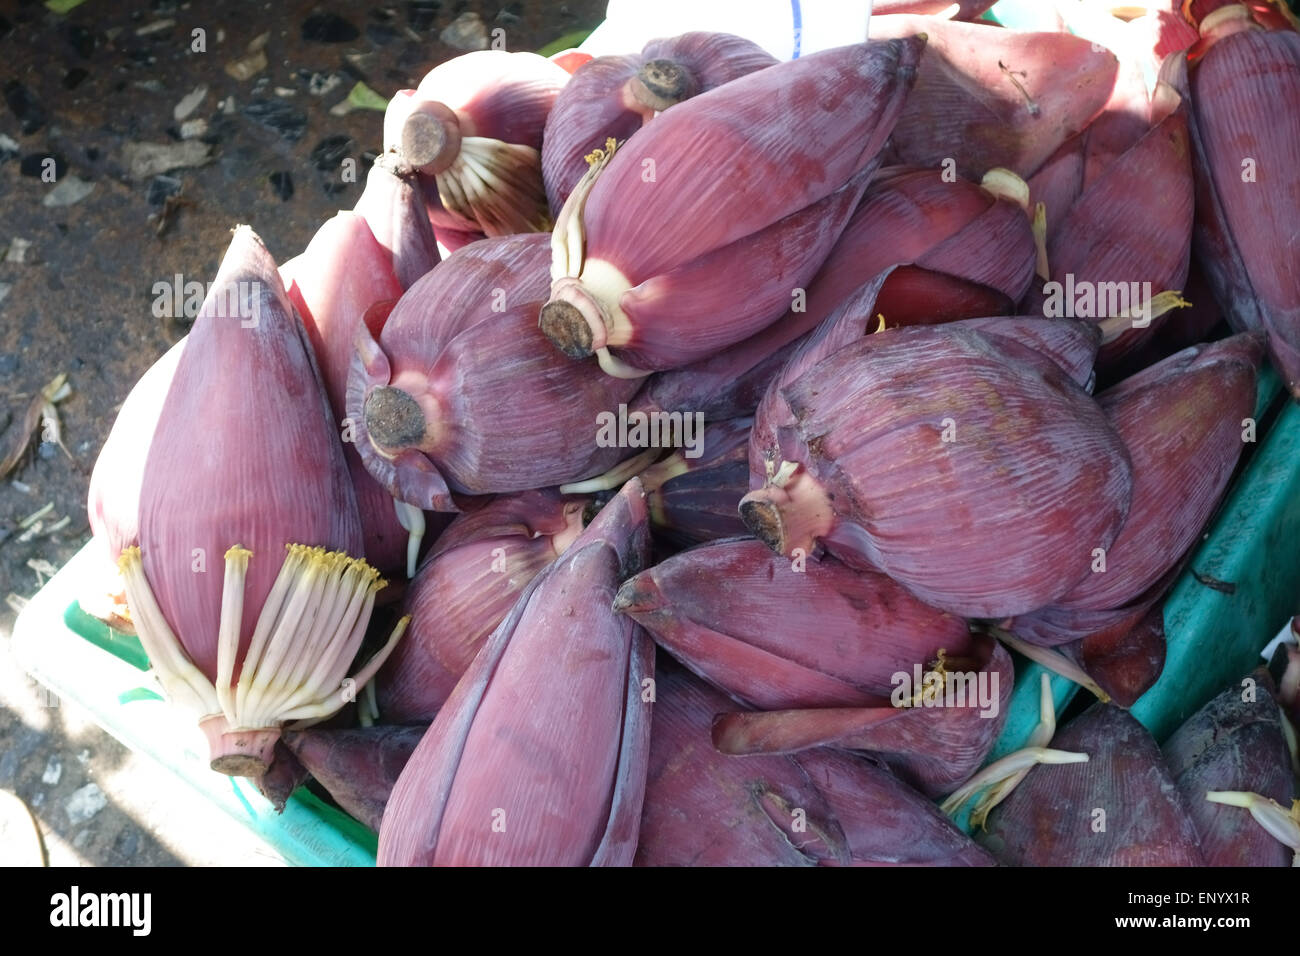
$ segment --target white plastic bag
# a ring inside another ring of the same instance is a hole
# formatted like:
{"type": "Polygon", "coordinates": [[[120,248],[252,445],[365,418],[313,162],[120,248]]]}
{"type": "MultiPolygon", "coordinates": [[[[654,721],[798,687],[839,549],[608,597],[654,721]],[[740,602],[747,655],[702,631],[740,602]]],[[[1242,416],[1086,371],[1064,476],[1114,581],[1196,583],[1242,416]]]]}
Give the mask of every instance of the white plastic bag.
{"type": "Polygon", "coordinates": [[[595,56],[638,53],[649,40],[694,31],[726,32],[750,39],[778,59],[787,60],[814,52],[865,40],[872,2],[868,0],[650,0],[609,0],[606,19],[578,49],[595,56]]]}

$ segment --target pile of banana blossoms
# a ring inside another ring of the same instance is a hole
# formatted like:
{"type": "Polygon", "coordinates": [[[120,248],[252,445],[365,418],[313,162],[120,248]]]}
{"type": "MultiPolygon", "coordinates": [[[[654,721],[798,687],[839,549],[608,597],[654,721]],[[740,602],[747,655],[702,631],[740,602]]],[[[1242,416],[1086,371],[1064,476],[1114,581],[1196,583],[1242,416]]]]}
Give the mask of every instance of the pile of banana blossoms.
{"type": "Polygon", "coordinates": [[[1079,6],[1056,33],[1026,34],[968,21],[989,5],[881,2],[867,41],[780,63],[741,37],[690,33],[596,60],[483,50],[442,64],[388,105],[383,147],[360,197],[279,270],[250,229],[240,228],[193,329],[130,392],[95,470],[88,511],[104,557],[121,563],[111,620],[137,631],[167,695],[207,732],[215,770],[252,776],[277,804],[309,773],[378,836],[382,865],[1109,865],[1288,864],[1298,846],[1292,728],[1300,661],[1273,683],[1261,671],[1208,704],[1161,748],[1127,711],[1164,666],[1163,605],[1255,438],[1256,388],[1266,353],[1295,392],[1300,291],[1294,280],[1298,123],[1300,36],[1267,9],[1213,0],[1126,21],[1079,6]],[[1030,746],[985,768],[1010,708],[1015,660],[1004,645],[1058,669],[1103,699],[1057,730],[1049,696],[1030,746]],[[943,814],[981,790],[979,846],[943,814]],[[607,423],[638,416],[664,423],[639,434],[607,423]]]}

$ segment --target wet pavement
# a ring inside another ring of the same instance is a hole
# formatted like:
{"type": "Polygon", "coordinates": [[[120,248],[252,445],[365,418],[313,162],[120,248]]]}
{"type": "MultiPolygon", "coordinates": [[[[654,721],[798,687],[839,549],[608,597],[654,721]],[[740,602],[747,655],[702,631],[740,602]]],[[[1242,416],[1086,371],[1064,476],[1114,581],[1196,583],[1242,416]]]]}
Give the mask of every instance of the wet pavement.
{"type": "Polygon", "coordinates": [[[38,425],[15,470],[0,478],[0,635],[0,788],[21,796],[41,823],[51,864],[276,863],[276,854],[218,811],[202,805],[168,772],[126,750],[67,705],[57,707],[15,668],[6,647],[17,608],[89,538],[85,501],[91,469],[122,400],[143,371],[187,330],[184,316],[158,316],[156,284],[211,280],[235,224],[250,223],[281,263],[301,250],[321,223],[359,197],[368,160],[380,142],[382,112],[362,107],[339,115],[341,102],[383,101],[444,59],[498,38],[510,50],[536,49],[601,20],[605,0],[497,3],[417,2],[385,3],[119,2],[0,2],[0,412],[0,461],[20,437],[33,396],[58,376],[66,375],[70,393],[56,404],[57,424],[38,425]]]}

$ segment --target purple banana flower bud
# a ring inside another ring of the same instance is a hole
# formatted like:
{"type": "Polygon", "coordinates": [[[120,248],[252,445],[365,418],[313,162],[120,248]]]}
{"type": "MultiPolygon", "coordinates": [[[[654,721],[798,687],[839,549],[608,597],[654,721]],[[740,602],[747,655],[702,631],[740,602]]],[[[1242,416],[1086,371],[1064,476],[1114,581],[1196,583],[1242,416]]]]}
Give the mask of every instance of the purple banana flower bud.
{"type": "Polygon", "coordinates": [[[872,17],[870,28],[872,38],[903,37],[924,33],[929,39],[919,67],[916,84],[892,137],[891,161],[931,168],[954,162],[957,174],[977,181],[994,166],[1006,168],[1027,179],[1064,143],[1103,109],[1110,96],[1118,68],[1116,56],[1084,39],[1064,33],[1040,33],[1002,29],[991,25],[956,22],[933,17],[902,15],[872,17]]]}
{"type": "Polygon", "coordinates": [[[844,561],[884,571],[928,604],[968,617],[1001,617],[1042,608],[1066,593],[1088,574],[1095,548],[1110,548],[1124,522],[1131,498],[1131,470],[1123,444],[1094,401],[1054,361],[1005,336],[954,325],[906,328],[854,340],[817,362],[816,345],[787,367],[798,375],[782,374],[759,410],[751,440],[751,483],[762,484],[741,502],[741,512],[752,532],[779,553],[809,552],[820,542],[844,561]],[[997,561],[989,561],[990,542],[1002,543],[997,561]]]}
{"type": "Polygon", "coordinates": [[[831,558],[792,563],[749,537],[711,542],[674,556],[623,583],[613,606],[638,621],[660,644],[694,672],[745,703],[764,709],[880,705],[892,694],[894,676],[934,659],[941,649],[953,658],[967,654],[974,640],[964,620],[926,606],[884,575],[853,571],[831,558]]]}
{"type": "Polygon", "coordinates": [[[430,221],[437,228],[494,236],[550,229],[539,160],[543,132],[550,109],[570,75],[563,68],[534,53],[482,50],[458,56],[430,70],[415,91],[402,90],[390,101],[384,120],[384,150],[401,165],[419,172],[430,221]]]}
{"type": "Polygon", "coordinates": [[[287,721],[324,718],[344,706],[350,690],[364,686],[400,637],[405,621],[361,671],[344,682],[365,632],[376,593],[384,583],[360,557],[363,539],[355,496],[310,346],[269,254],[251,229],[240,226],[186,343],[148,452],[140,495],[139,546],[124,549],[120,563],[138,635],[170,699],[195,713],[211,744],[213,770],[256,777],[266,771],[281,726],[287,721]],[[265,414],[265,401],[279,396],[276,415],[265,414]],[[214,566],[224,554],[224,575],[214,566]]]}
{"type": "Polygon", "coordinates": [[[546,293],[547,237],[538,234],[482,240],[460,250],[415,284],[400,300],[377,340],[359,329],[346,412],[357,428],[357,446],[368,470],[393,496],[417,508],[457,511],[450,493],[484,494],[520,491],[582,479],[605,472],[627,453],[598,443],[597,415],[631,399],[638,384],[602,375],[595,362],[572,362],[549,347],[536,327],[536,312],[546,293]]]}
{"type": "Polygon", "coordinates": [[[1297,796],[1291,761],[1273,681],[1262,667],[1204,705],[1164,743],[1163,753],[1193,819],[1207,866],[1290,866],[1294,852],[1258,823],[1246,809],[1207,800],[1208,793],[1223,791],[1250,792],[1289,810],[1297,796]]]}
{"type": "Polygon", "coordinates": [[[532,491],[495,498],[476,511],[457,516],[426,556],[404,597],[403,612],[411,617],[407,636],[375,678],[381,715],[389,722],[431,721],[483,644],[509,612],[532,579],[559,556],[582,530],[582,512],[587,499],[562,496],[552,491],[532,491]]]}
{"type": "Polygon", "coordinates": [[[314,729],[286,732],[283,742],[317,781],[324,787],[343,809],[372,830],[378,831],[385,807],[398,778],[427,729],[425,725],[415,726],[377,726],[365,728],[324,730],[314,729]]]}
{"type": "Polygon", "coordinates": [[[1188,75],[1182,58],[1166,64],[1172,82],[1192,104],[1189,119],[1197,187],[1194,250],[1231,325],[1237,330],[1260,329],[1268,334],[1270,356],[1291,393],[1300,398],[1300,272],[1294,266],[1300,255],[1300,240],[1294,227],[1300,216],[1300,193],[1294,173],[1295,156],[1300,153],[1300,112],[1280,105],[1300,103],[1300,35],[1291,30],[1268,30],[1253,23],[1246,7],[1235,4],[1201,22],[1202,43],[1209,46],[1188,75]]]}
{"type": "Polygon", "coordinates": [[[1003,864],[1021,866],[1198,866],[1204,863],[1193,821],[1153,738],[1130,714],[1118,708],[1098,702],[1055,734],[1050,745],[1056,750],[1087,753],[1087,762],[1032,767],[1016,789],[987,817],[987,832],[976,836],[1003,864]]]}
{"type": "Polygon", "coordinates": [[[379,865],[630,865],[636,848],[649,750],[654,659],[653,644],[634,622],[609,607],[620,582],[643,566],[648,548],[647,516],[639,481],[632,479],[556,562],[532,580],[510,614],[488,640],[415,751],[393,790],[380,828],[379,865]]]}
{"type": "Polygon", "coordinates": [[[567,200],[553,232],[552,295],[541,315],[541,327],[555,346],[574,358],[596,353],[610,374],[636,376],[702,359],[759,331],[786,312],[794,290],[805,287],[830,250],[861,195],[908,90],[924,41],[913,39],[844,46],[754,72],[669,109],[620,150],[593,151],[591,169],[567,200]],[[728,176],[717,175],[719,157],[725,157],[728,176]]]}
{"type": "Polygon", "coordinates": [[[548,118],[541,153],[542,171],[551,213],[556,215],[588,167],[583,158],[611,136],[622,143],[657,115],[684,100],[776,63],[776,59],[750,40],[724,33],[692,32],[671,38],[651,40],[639,54],[599,57],[581,66],[557,96],[548,118]]]}

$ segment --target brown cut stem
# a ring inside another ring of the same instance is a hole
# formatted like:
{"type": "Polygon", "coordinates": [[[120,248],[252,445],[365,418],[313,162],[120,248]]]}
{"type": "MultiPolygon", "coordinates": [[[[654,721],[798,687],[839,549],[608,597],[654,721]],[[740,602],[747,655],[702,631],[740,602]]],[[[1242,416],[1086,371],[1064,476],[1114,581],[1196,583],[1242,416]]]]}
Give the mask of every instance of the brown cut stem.
{"type": "Polygon", "coordinates": [[[628,81],[629,92],[636,101],[651,110],[662,111],[699,93],[699,85],[694,75],[684,65],[668,59],[654,59],[644,64],[639,72],[628,81]]]}
{"type": "Polygon", "coordinates": [[[571,358],[579,359],[591,356],[594,352],[592,331],[581,311],[574,304],[560,300],[554,300],[544,305],[541,311],[539,324],[542,332],[558,349],[571,358]]]}
{"type": "Polygon", "coordinates": [[[427,422],[423,410],[412,396],[401,389],[388,386],[377,386],[365,398],[364,413],[367,429],[372,440],[382,447],[395,450],[420,445],[426,432],[427,422]]]}
{"type": "Polygon", "coordinates": [[[216,715],[200,721],[200,726],[208,739],[210,751],[210,769],[232,776],[251,777],[260,776],[266,772],[272,760],[275,745],[280,736],[280,728],[244,729],[231,730],[228,719],[223,715],[216,715]]]}
{"type": "Polygon", "coordinates": [[[403,123],[400,134],[402,158],[408,165],[425,174],[436,175],[443,172],[451,166],[460,151],[461,139],[458,120],[453,112],[443,104],[431,101],[419,102],[403,123]]]}
{"type": "Polygon", "coordinates": [[[790,463],[784,463],[775,478],[764,488],[749,493],[741,501],[739,509],[742,520],[754,535],[778,554],[791,556],[796,549],[809,554],[815,546],[817,539],[829,533],[834,523],[834,511],[827,493],[820,483],[801,466],[789,467],[790,463]]]}

